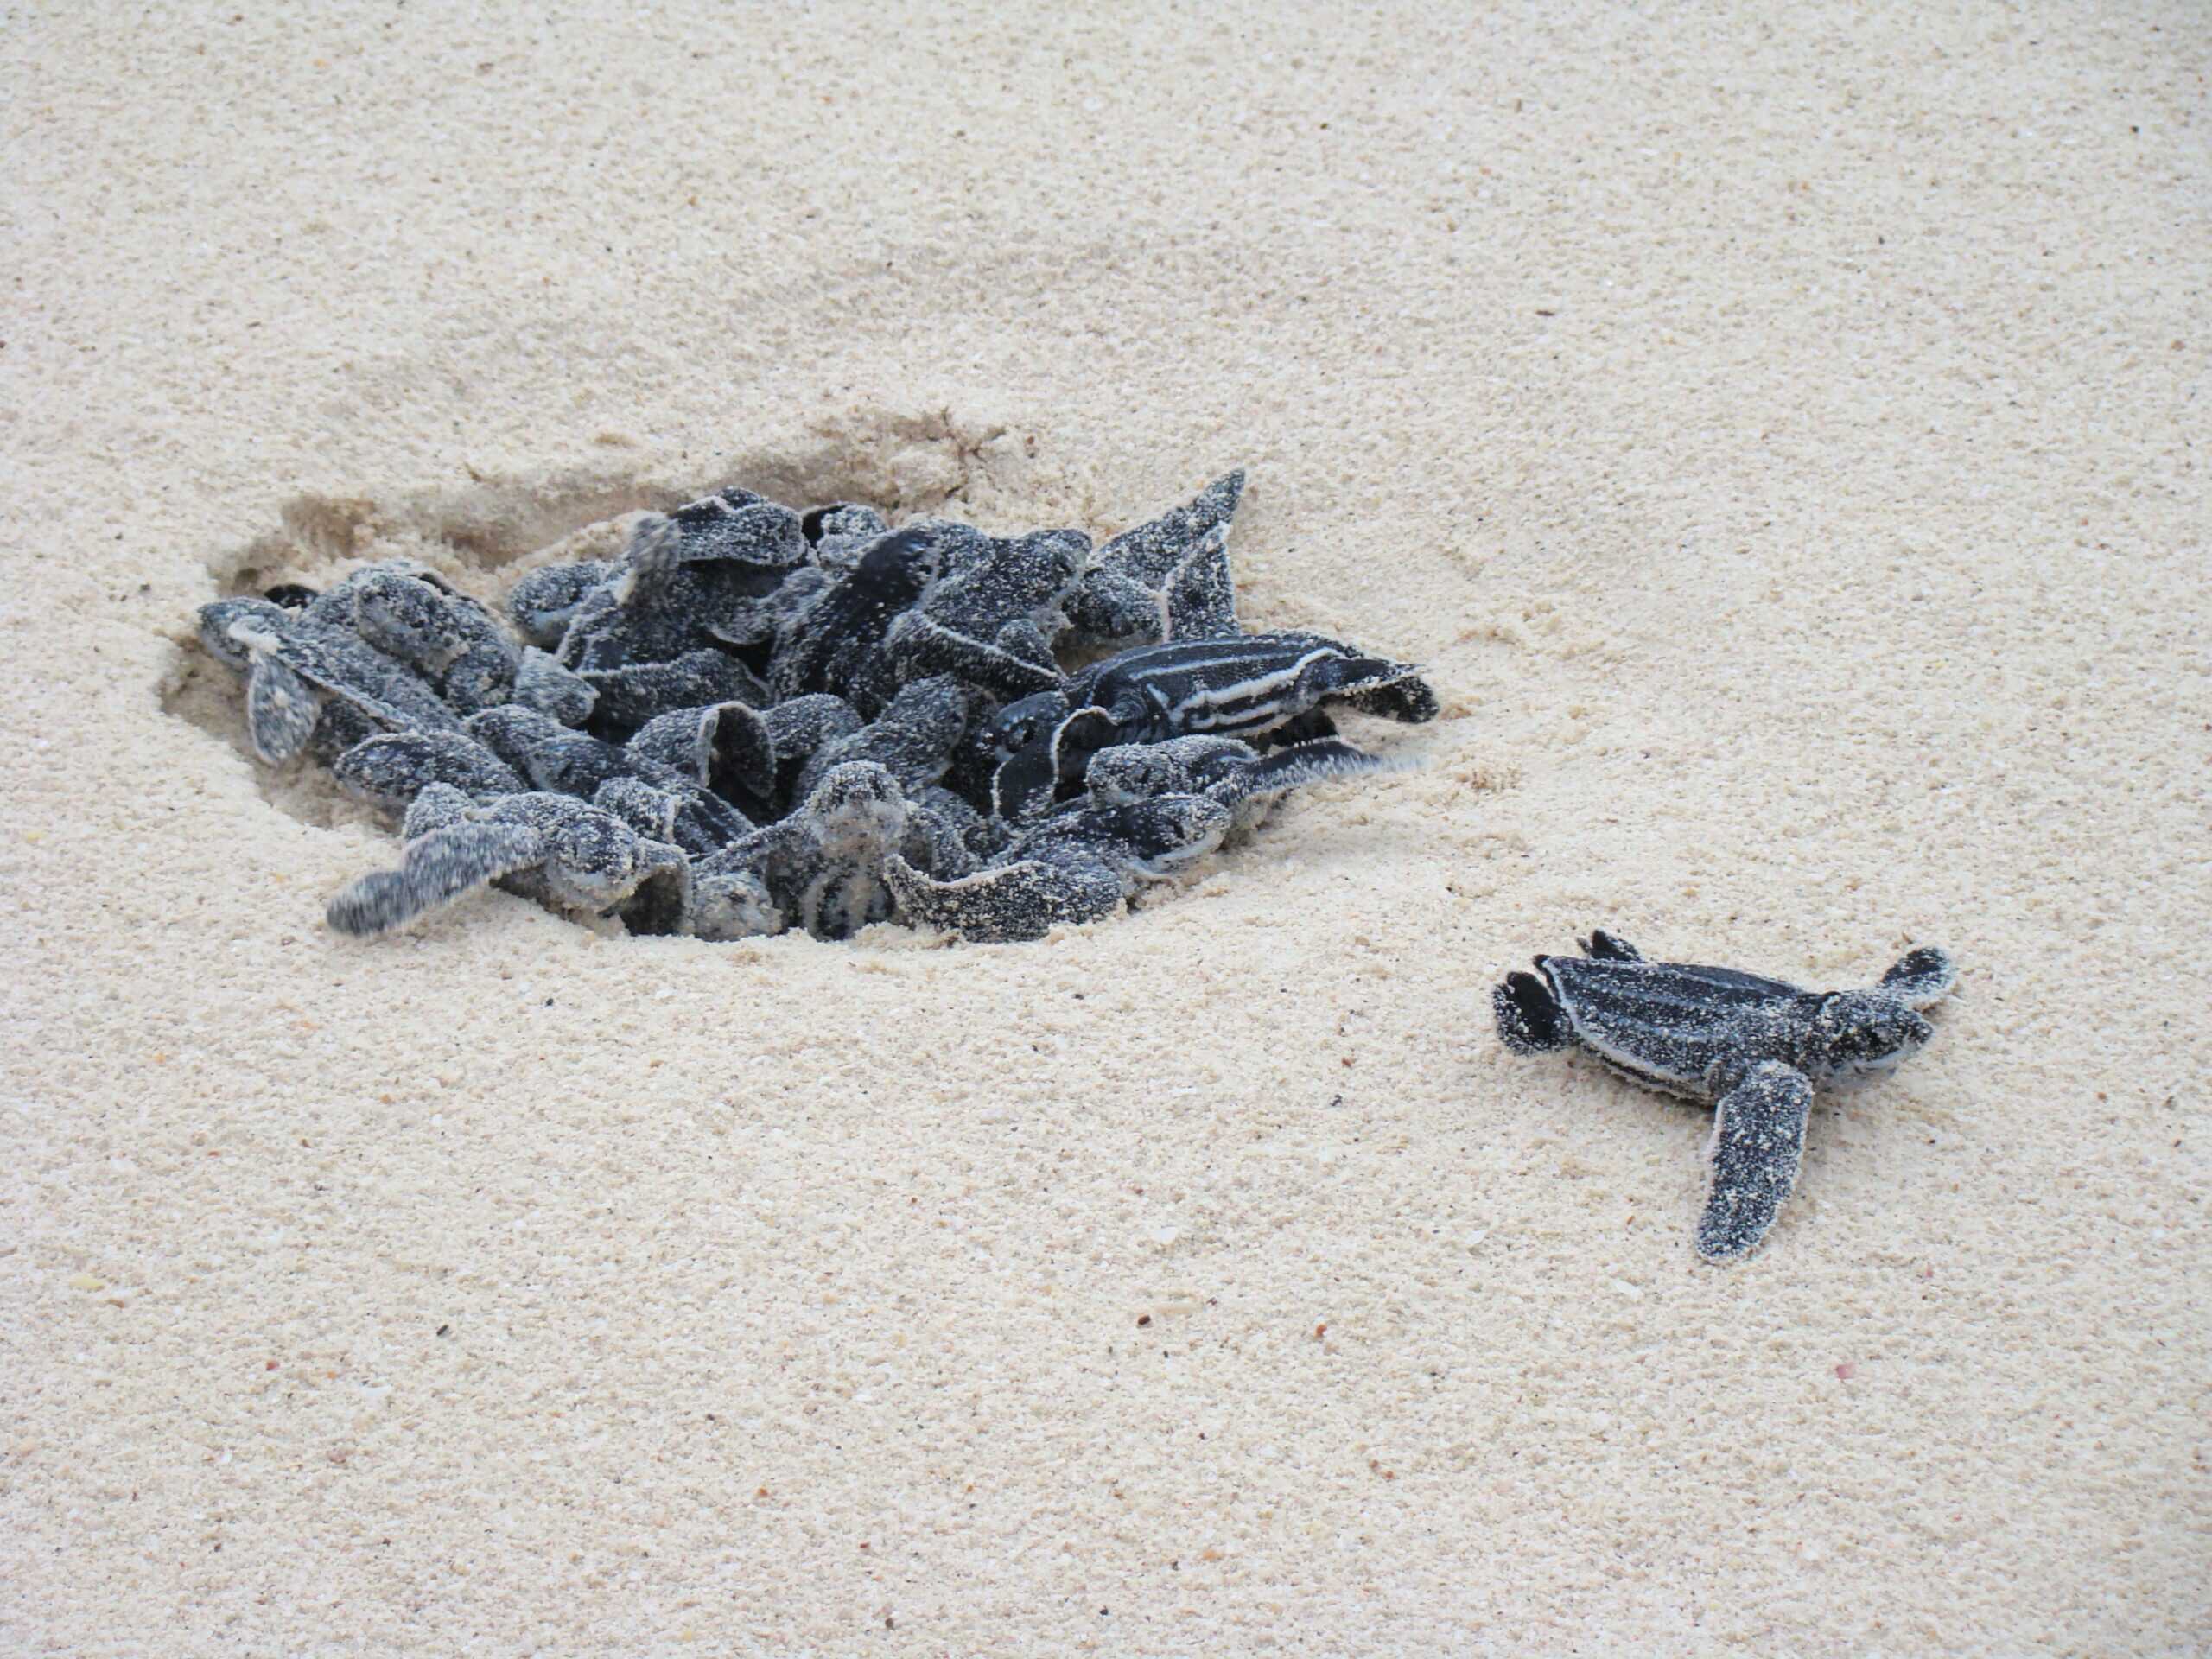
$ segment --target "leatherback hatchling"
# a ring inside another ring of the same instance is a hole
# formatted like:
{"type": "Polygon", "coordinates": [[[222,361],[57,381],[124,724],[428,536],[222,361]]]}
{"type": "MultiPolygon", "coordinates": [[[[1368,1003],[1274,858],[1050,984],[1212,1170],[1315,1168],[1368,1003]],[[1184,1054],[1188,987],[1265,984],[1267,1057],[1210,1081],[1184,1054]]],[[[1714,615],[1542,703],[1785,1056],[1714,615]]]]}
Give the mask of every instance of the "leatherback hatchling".
{"type": "MultiPolygon", "coordinates": [[[[1141,646],[1110,657],[1076,674],[1063,687],[1020,698],[1000,711],[987,736],[1000,760],[992,785],[995,809],[1011,822],[1031,820],[1082,783],[1090,756],[1107,747],[1205,734],[1249,738],[1274,733],[1338,700],[1386,718],[1416,723],[1435,718],[1438,701],[1416,670],[1311,632],[1281,632],[1141,646]]],[[[1334,728],[1308,728],[1300,736],[1329,735],[1334,728]]]]}
{"type": "Polygon", "coordinates": [[[508,795],[484,806],[452,785],[431,783],[419,791],[406,814],[403,856],[398,870],[373,872],[352,881],[328,901],[327,920],[339,931],[362,936],[386,932],[453,903],[479,887],[498,880],[553,908],[599,915],[611,913],[632,900],[651,882],[666,883],[671,892],[652,906],[657,912],[679,916],[690,907],[690,866],[683,851],[675,845],[646,840],[614,816],[568,795],[537,792],[508,795]]]}
{"type": "Polygon", "coordinates": [[[1719,1262],[1746,1256],[1764,1239],[1798,1177],[1814,1089],[1851,1074],[1885,1071],[1929,1042],[1934,1029],[1919,1012],[1945,995],[1956,978],[1953,961],[1938,948],[1915,949],[1891,968],[1873,989],[1816,992],[1733,969],[1650,961],[1618,937],[1601,931],[1590,934],[1581,957],[1538,956],[1535,974],[1513,972],[1492,994],[1501,1039],[1514,1052],[1527,1053],[1578,1046],[1633,1082],[1714,1106],[1709,1194],[1696,1238],[1699,1254],[1719,1262]]]}

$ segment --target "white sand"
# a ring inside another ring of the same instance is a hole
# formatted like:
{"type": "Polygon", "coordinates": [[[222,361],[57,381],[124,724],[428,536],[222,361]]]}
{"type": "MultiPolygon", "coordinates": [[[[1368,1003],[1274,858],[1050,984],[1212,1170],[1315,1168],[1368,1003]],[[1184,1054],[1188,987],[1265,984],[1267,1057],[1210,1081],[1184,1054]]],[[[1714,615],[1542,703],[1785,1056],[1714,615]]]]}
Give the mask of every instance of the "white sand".
{"type": "Polygon", "coordinates": [[[2212,162],[2205,143],[2206,12],[2177,3],[1764,8],[1641,18],[1586,0],[1467,21],[1456,5],[1353,22],[1292,7],[1085,24],[1053,6],[600,16],[464,27],[427,3],[327,6],[315,26],[229,0],[206,10],[56,6],[7,28],[4,270],[5,1090],[0,1099],[0,1649],[17,1653],[1129,1652],[2181,1652],[2212,1643],[2207,1464],[2208,550],[2212,162]],[[501,896],[374,947],[329,936],[321,901],[392,844],[366,814],[249,763],[220,678],[182,641],[225,578],[409,550],[473,574],[595,519],[728,481],[1112,531],[1242,462],[1254,480],[1233,545],[1249,621],[1323,626],[1431,664],[1447,720],[1366,734],[1426,770],[1297,801],[1255,846],[1138,917],[1001,950],[613,941],[501,896]],[[1567,1060],[1503,1055],[1485,1001],[1500,970],[1596,923],[1649,946],[1827,983],[1865,983],[1910,939],[1948,944],[1966,975],[1924,1056],[1816,1111],[1804,1181],[1762,1255],[1722,1272],[1691,1255],[1706,1119],[1567,1060]]]}

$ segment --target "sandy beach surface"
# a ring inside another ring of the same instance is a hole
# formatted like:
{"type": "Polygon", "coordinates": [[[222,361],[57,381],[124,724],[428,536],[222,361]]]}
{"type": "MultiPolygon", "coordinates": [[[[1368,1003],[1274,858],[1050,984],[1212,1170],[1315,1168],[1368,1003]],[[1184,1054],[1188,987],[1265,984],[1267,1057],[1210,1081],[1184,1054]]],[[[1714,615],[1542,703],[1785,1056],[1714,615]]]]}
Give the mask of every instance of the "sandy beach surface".
{"type": "Polygon", "coordinates": [[[465,22],[435,5],[18,8],[1,36],[5,791],[0,798],[0,1648],[16,1654],[670,1653],[2189,1653],[2212,1644],[2207,1230],[2212,700],[2207,616],[2212,23],[2183,4],[1336,9],[1219,5],[1077,19],[1059,7],[529,8],[465,22]],[[374,944],[324,929],[327,895],[393,854],[391,829],[317,779],[250,759],[235,683],[192,643],[194,607],[251,582],[406,554],[488,595],[575,531],[728,483],[1020,528],[1122,529],[1242,464],[1252,484],[1231,544],[1248,623],[1321,628],[1428,664],[1445,718],[1357,732],[1420,770],[1295,798],[1258,840],[1127,917],[1022,947],[953,948],[890,927],[851,945],[620,939],[496,894],[374,944]],[[1947,944],[1964,968],[1934,1045],[1893,1076],[1816,1106],[1802,1184],[1761,1255],[1721,1271],[1691,1251],[1709,1115],[1496,1039],[1488,987],[1594,924],[1649,949],[1832,986],[1867,984],[1909,942],[1947,944]]]}

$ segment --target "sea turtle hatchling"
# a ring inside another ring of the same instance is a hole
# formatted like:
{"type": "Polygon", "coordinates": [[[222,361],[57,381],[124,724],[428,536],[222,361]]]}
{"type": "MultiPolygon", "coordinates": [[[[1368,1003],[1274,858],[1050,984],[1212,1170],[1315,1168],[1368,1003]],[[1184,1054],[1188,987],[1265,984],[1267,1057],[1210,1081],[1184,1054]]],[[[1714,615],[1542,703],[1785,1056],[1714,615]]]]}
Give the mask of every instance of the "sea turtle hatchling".
{"type": "Polygon", "coordinates": [[[893,914],[893,895],[884,881],[887,860],[951,875],[964,873],[972,862],[956,830],[926,809],[908,802],[890,771],[875,762],[859,760],[830,768],[794,812],[700,861],[696,868],[703,880],[744,878],[757,881],[774,906],[773,925],[757,930],[772,931],[794,924],[819,939],[843,939],[893,914]]]}
{"type": "Polygon", "coordinates": [[[688,853],[703,855],[753,831],[755,825],[741,810],[647,747],[615,744],[562,727],[550,716],[518,705],[505,705],[469,717],[465,732],[539,790],[590,800],[610,779],[632,779],[675,798],[677,804],[676,842],[688,853]]]}
{"type": "Polygon", "coordinates": [[[930,527],[911,526],[875,537],[847,570],[833,577],[817,571],[811,582],[796,578],[774,600],[782,611],[766,680],[777,702],[808,693],[832,692],[853,703],[865,717],[873,715],[896,690],[895,677],[884,654],[884,639],[896,620],[922,598],[943,571],[946,552],[944,538],[930,527]]]}
{"type": "Polygon", "coordinates": [[[462,732],[403,732],[379,734],[346,749],[332,764],[333,779],[351,794],[400,814],[432,783],[457,788],[480,805],[506,795],[530,792],[531,784],[491,750],[462,732]]]}
{"type": "Polygon", "coordinates": [[[1205,795],[1175,794],[1129,804],[1095,806],[1048,818],[1028,831],[981,872],[949,880],[933,878],[895,855],[886,861],[884,874],[903,918],[982,944],[1039,939],[1057,925],[1091,922],[1111,913],[1144,881],[1165,879],[1216,849],[1234,822],[1230,808],[1205,795]]]}
{"type": "Polygon", "coordinates": [[[558,620],[562,625],[557,655],[562,664],[588,676],[636,665],[664,664],[728,638],[753,638],[760,630],[760,607],[805,561],[807,550],[797,513],[749,492],[733,487],[662,514],[645,513],[633,525],[622,557],[605,567],[605,579],[575,594],[573,576],[553,568],[537,573],[510,601],[511,613],[533,639],[543,639],[558,620]]]}
{"type": "MultiPolygon", "coordinates": [[[[421,791],[407,810],[401,867],[360,876],[337,893],[327,906],[327,920],[334,931],[359,937],[386,933],[493,881],[556,910],[605,915],[635,903],[656,916],[680,918],[692,909],[690,861],[677,846],[641,837],[622,819],[570,796],[537,792],[510,795],[482,806],[457,787],[433,782],[421,791]]],[[[638,931],[674,931],[674,923],[638,931]]]]}
{"type": "Polygon", "coordinates": [[[1095,805],[1127,804],[1173,793],[1204,793],[1233,810],[1237,828],[1249,828],[1280,797],[1299,787],[1331,779],[1403,770],[1402,764],[1368,753],[1341,739],[1331,738],[1295,744],[1262,754],[1239,739],[1187,736],[1157,744],[1116,746],[1092,756],[1087,774],[1087,800],[1095,805]]]}
{"type": "Polygon", "coordinates": [[[247,731],[255,753],[268,764],[282,765],[314,742],[318,753],[334,754],[380,731],[458,731],[461,723],[426,682],[406,665],[366,643],[351,630],[314,620],[305,611],[258,598],[214,601],[199,610],[199,637],[212,656],[245,676],[247,731]]]}
{"type": "Polygon", "coordinates": [[[426,566],[394,559],[362,568],[308,607],[308,618],[349,623],[367,644],[413,668],[435,687],[448,707],[463,716],[511,700],[520,664],[519,650],[486,607],[426,566]]]}
{"type": "Polygon", "coordinates": [[[1369,655],[1343,643],[1309,632],[1286,631],[1136,647],[1081,670],[1062,688],[1027,696],[1001,709],[982,736],[999,759],[992,785],[994,807],[1009,823],[1034,819],[1061,793],[1081,785],[1091,754],[1109,747],[1202,734],[1249,739],[1275,732],[1339,699],[1369,713],[1414,724],[1435,718],[1438,699],[1414,666],[1369,655]]]}
{"type": "Polygon", "coordinates": [[[1538,956],[1535,974],[1516,972],[1492,992],[1501,1039],[1509,1050],[1523,1054],[1579,1045],[1624,1077],[1655,1089],[1713,1105],[1716,1117],[1707,1154],[1713,1174],[1696,1248],[1708,1261],[1730,1262],[1751,1253],[1768,1232],[1799,1174],[1813,1089],[1851,1074],[1886,1070],[1929,1041],[1934,1029],[1919,1012],[1947,994],[1956,976],[1953,961],[1938,948],[1916,948],[1891,967],[1872,990],[1816,992],[1732,969],[1652,961],[1615,935],[1599,931],[1585,940],[1583,957],[1538,956]]]}
{"type": "Polygon", "coordinates": [[[899,683],[945,673],[1001,701],[1057,688],[1064,678],[1051,645],[1065,626],[1065,602],[1084,572],[1091,550],[1090,538],[1080,531],[1046,531],[1010,538],[991,537],[964,524],[928,523],[918,527],[937,534],[943,550],[944,570],[914,607],[895,619],[885,637],[885,661],[899,683]]]}
{"type": "Polygon", "coordinates": [[[1096,756],[1087,795],[1034,824],[972,875],[942,880],[891,860],[885,873],[905,918],[987,944],[1039,938],[1055,925],[1089,922],[1109,914],[1144,882],[1165,880],[1217,848],[1231,830],[1249,826],[1270,803],[1293,789],[1324,781],[1399,768],[1339,740],[1318,740],[1262,755],[1236,739],[1185,738],[1165,744],[1118,746],[1096,756]]]}

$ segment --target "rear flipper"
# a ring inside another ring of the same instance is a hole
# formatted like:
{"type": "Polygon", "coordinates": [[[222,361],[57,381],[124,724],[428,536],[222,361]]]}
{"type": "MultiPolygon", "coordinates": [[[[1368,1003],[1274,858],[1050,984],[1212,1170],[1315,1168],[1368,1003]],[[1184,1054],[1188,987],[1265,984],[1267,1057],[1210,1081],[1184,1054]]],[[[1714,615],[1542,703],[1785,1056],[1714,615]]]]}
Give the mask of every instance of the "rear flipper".
{"type": "Polygon", "coordinates": [[[1572,1039],[1572,1027],[1548,986],[1535,976],[1523,972],[1510,973],[1504,982],[1492,989],[1492,1001],[1502,1043],[1511,1052],[1527,1054],[1567,1047],[1572,1039]]]}
{"type": "Polygon", "coordinates": [[[1584,954],[1592,959],[1628,962],[1644,961],[1643,953],[1624,939],[1602,930],[1594,930],[1583,943],[1584,954]]]}
{"type": "Polygon", "coordinates": [[[466,821],[433,830],[406,844],[400,870],[374,872],[353,880],[332,898],[326,911],[328,925],[336,931],[355,936],[373,936],[396,930],[429,911],[445,907],[482,885],[543,861],[547,849],[538,831],[523,825],[466,821]]]}
{"type": "Polygon", "coordinates": [[[1713,1179],[1697,1237],[1697,1252],[1709,1261],[1726,1263],[1748,1255],[1763,1240],[1796,1183],[1801,1167],[1813,1087],[1805,1074],[1779,1062],[1765,1061],[1756,1065],[1718,1102],[1713,1135],[1707,1148],[1713,1179]]]}
{"type": "Polygon", "coordinates": [[[1955,984],[1957,974],[1955,964],[1947,953],[1938,948],[1924,947],[1910,951],[1883,976],[1878,988],[1917,1010],[1927,1007],[1945,995],[1955,984]]]}
{"type": "Polygon", "coordinates": [[[1190,554],[1167,574],[1160,592],[1161,638],[1176,641],[1235,637],[1240,631],[1236,619],[1234,583],[1225,549],[1229,524],[1224,521],[1208,531],[1190,554]]]}

